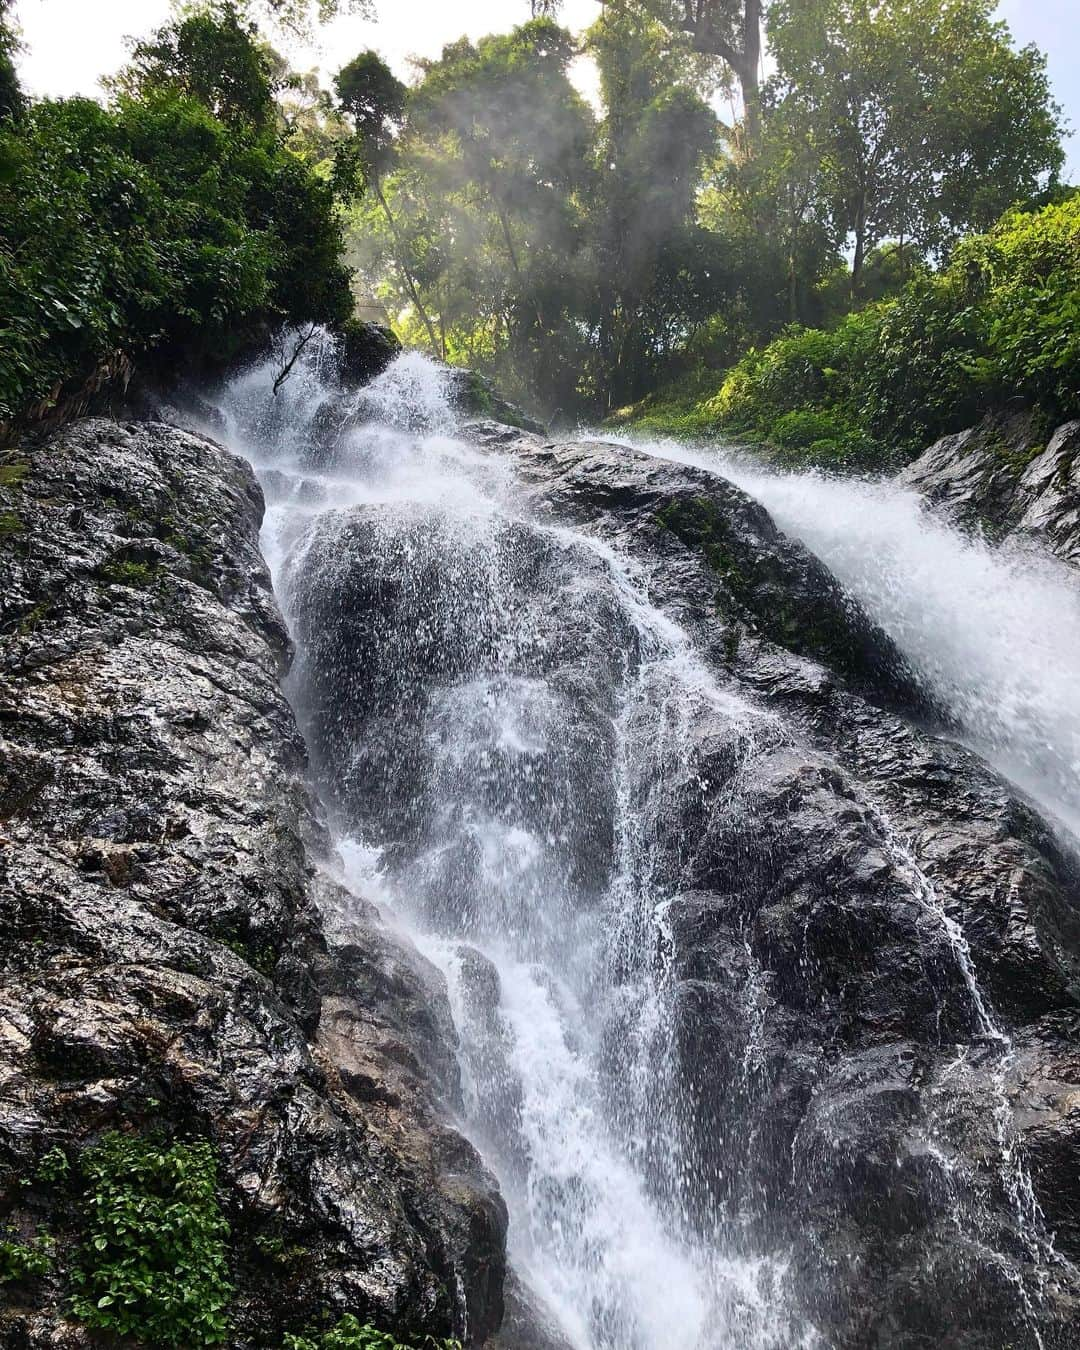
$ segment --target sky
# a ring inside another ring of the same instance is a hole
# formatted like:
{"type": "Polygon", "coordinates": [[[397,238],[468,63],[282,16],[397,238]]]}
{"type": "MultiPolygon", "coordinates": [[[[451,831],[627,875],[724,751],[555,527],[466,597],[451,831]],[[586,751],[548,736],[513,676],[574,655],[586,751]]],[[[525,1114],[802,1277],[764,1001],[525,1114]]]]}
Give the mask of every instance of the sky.
{"type": "MultiPolygon", "coordinates": [[[[23,81],[32,93],[42,95],[97,94],[99,77],[112,72],[126,59],[125,36],[145,34],[167,18],[171,0],[18,0],[15,10],[27,49],[20,62],[23,81]]],[[[472,38],[507,28],[530,17],[528,0],[465,0],[465,4],[437,0],[375,0],[376,20],[342,16],[321,30],[317,49],[293,49],[288,52],[296,68],[334,70],[362,49],[376,47],[403,78],[409,75],[409,56],[436,56],[445,43],[465,34],[472,38]]],[[[1051,84],[1070,124],[1080,129],[1080,0],[1001,0],[999,11],[1020,44],[1033,42],[1048,53],[1051,84]]],[[[599,12],[598,0],[563,0],[559,19],[575,30],[591,22],[599,12]]],[[[1069,140],[1067,176],[1080,183],[1080,137],[1069,140]]],[[[588,93],[588,71],[578,74],[584,91],[588,93]]]]}

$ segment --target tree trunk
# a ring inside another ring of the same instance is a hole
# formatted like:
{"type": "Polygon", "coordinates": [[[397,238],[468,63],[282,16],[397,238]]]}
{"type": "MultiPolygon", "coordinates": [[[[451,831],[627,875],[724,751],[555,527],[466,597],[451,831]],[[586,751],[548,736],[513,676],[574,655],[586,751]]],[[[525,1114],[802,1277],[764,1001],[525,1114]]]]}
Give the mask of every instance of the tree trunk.
{"type": "Polygon", "coordinates": [[[745,0],[743,23],[743,41],[741,69],[737,71],[743,99],[747,150],[751,156],[755,153],[760,142],[761,129],[760,76],[761,41],[761,0],[745,0]]]}
{"type": "Polygon", "coordinates": [[[398,264],[406,284],[407,289],[427,332],[431,347],[432,354],[437,357],[440,353],[440,345],[429,316],[421,300],[413,277],[406,261],[404,241],[398,229],[396,221],[387,203],[379,183],[376,179],[372,185],[381,208],[387,220],[395,242],[398,264]]]}
{"type": "MultiPolygon", "coordinates": [[[[493,190],[491,195],[494,202],[511,263],[523,301],[525,297],[525,284],[516,249],[513,241],[508,218],[503,207],[493,190]]],[[[541,337],[545,329],[543,317],[538,305],[534,309],[541,337]]]]}
{"type": "Polygon", "coordinates": [[[716,10],[721,7],[721,0],[683,0],[683,11],[677,25],[690,34],[693,49],[703,54],[717,56],[727,63],[738,80],[744,106],[744,148],[747,156],[753,156],[760,142],[761,126],[760,78],[762,0],[742,0],[739,35],[734,42],[727,40],[722,29],[718,28],[716,10]]]}
{"type": "Polygon", "coordinates": [[[855,246],[852,264],[851,293],[853,298],[857,297],[861,292],[866,250],[866,222],[864,209],[860,207],[855,224],[855,246]]]}

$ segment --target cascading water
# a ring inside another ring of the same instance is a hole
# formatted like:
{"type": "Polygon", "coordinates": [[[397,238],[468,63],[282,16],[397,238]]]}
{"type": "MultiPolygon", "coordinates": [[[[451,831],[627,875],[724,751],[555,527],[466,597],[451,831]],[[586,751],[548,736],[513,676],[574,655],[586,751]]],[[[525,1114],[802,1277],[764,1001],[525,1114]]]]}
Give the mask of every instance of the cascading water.
{"type": "MultiPolygon", "coordinates": [[[[513,460],[456,437],[449,372],[409,353],[359,394],[337,386],[331,353],[313,343],[276,398],[271,368],[256,368],[230,385],[222,403],[232,442],[256,463],[268,500],[263,544],[299,653],[290,681],[351,888],[390,909],[446,977],[461,1041],[467,1131],[498,1174],[511,1211],[512,1260],[575,1350],[787,1350],[823,1344],[791,1282],[816,1279],[804,1248],[795,1277],[791,1233],[771,1210],[772,1171],[797,1173],[793,1144],[769,1117],[777,1050],[765,1021],[776,995],[740,885],[766,898],[774,884],[771,827],[755,817],[755,793],[785,766],[790,737],[780,720],[745,701],[698,653],[686,633],[648,599],[649,575],[596,536],[531,513],[513,460]],[[717,1064],[687,1065],[684,938],[703,880],[720,869],[726,907],[725,1101],[714,1102],[717,1064]]],[[[884,627],[971,740],[1067,822],[1080,807],[1077,728],[1068,698],[1056,705],[1062,651],[1080,649],[1072,617],[1043,632],[1044,667],[1019,670],[1004,650],[1031,630],[1031,614],[1062,599],[1056,572],[1030,564],[1019,571],[1020,602],[999,598],[992,584],[1006,563],[922,516],[907,497],[887,490],[771,476],[725,460],[721,471],[766,503],[784,529],[803,536],[884,627]]],[[[1043,1263],[1038,1208],[1012,1142],[1003,1085],[1010,1048],[980,990],[963,933],[882,816],[876,827],[901,890],[927,918],[926,939],[952,968],[937,1016],[965,1023],[991,1070],[1000,1184],[1031,1241],[1019,1260],[1003,1252],[956,1155],[955,1095],[983,1091],[962,1044],[928,1088],[920,1130],[956,1235],[1016,1288],[1023,1345],[1042,1345],[1022,1267],[1043,1263]]],[[[715,455],[647,445],[650,452],[718,469],[715,455]]]]}
{"type": "Polygon", "coordinates": [[[447,979],[460,1032],[468,1114],[465,1126],[499,1174],[511,1211],[510,1256],[571,1343],[582,1350],[679,1350],[810,1346],[814,1333],[784,1314],[782,1254],[758,1255],[730,1216],[694,1221],[693,1178],[680,1156],[682,1102],[665,985],[664,904],[678,884],[678,861],[657,834],[667,785],[695,780],[689,722],[710,717],[725,730],[734,761],[747,756],[763,716],[717,684],[678,628],[650,606],[630,564],[592,538],[521,515],[509,466],[453,438],[445,372],[415,354],[404,357],[356,398],[335,395],[316,350],[275,401],[268,395],[272,372],[258,369],[232,384],[224,403],[232,440],[257,463],[269,499],[263,544],[299,648],[292,691],[317,761],[330,766],[326,790],[351,886],[392,908],[447,979]],[[349,682],[362,670],[362,710],[349,701],[349,682]]]}
{"type": "Polygon", "coordinates": [[[978,537],[962,534],[934,515],[917,492],[891,484],[828,477],[820,473],[771,473],[724,449],[693,449],[675,442],[632,439],[627,442],[648,453],[718,472],[762,502],[781,528],[814,551],[906,655],[931,695],[953,718],[969,744],[1063,824],[1070,835],[1080,838],[1080,700],[1076,695],[1076,673],[1080,668],[1080,592],[1074,570],[1040,552],[1017,546],[996,548],[978,537]]]}

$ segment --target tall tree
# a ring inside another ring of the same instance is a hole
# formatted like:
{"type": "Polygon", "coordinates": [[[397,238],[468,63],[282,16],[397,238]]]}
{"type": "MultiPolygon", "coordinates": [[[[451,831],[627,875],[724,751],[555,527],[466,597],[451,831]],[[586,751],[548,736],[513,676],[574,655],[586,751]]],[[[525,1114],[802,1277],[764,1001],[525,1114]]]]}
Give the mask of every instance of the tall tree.
{"type": "Polygon", "coordinates": [[[358,188],[372,191],[387,222],[395,243],[395,257],[413,304],[424,326],[433,354],[440,354],[440,343],[420,294],[410,263],[406,243],[383,190],[382,180],[393,158],[396,137],[405,120],[406,89],[376,52],[370,50],[361,53],[338,72],[333,83],[341,108],[354,127],[354,141],[338,150],[337,178],[348,177],[358,188]]]}
{"type": "Polygon", "coordinates": [[[0,119],[7,117],[16,118],[24,109],[24,100],[14,63],[14,55],[18,48],[18,40],[8,16],[12,7],[12,0],[0,0],[0,119]]]}
{"type": "Polygon", "coordinates": [[[769,113],[817,153],[821,191],[839,235],[851,240],[853,287],[858,292],[867,255],[881,241],[891,237],[922,251],[942,251],[964,230],[986,227],[1010,202],[1029,198],[1057,173],[1062,162],[1059,111],[1049,95],[1044,58],[1035,48],[1013,49],[1006,27],[994,19],[994,0],[775,0],[769,9],[769,42],[778,67],[767,96],[769,113]]]}
{"type": "Polygon", "coordinates": [[[588,32],[586,45],[597,61],[605,113],[599,151],[600,175],[592,211],[598,263],[596,276],[598,349],[609,406],[641,397],[656,372],[658,359],[683,327],[685,303],[700,296],[712,271],[693,218],[701,162],[715,148],[718,130],[717,118],[694,90],[679,81],[681,63],[662,26],[638,10],[609,11],[588,32]]]}
{"type": "Polygon", "coordinates": [[[744,109],[748,148],[756,148],[760,137],[761,116],[760,99],[760,78],[762,47],[763,0],[672,0],[674,18],[680,29],[689,35],[695,51],[720,58],[729,66],[739,83],[744,109]]]}
{"type": "Polygon", "coordinates": [[[243,8],[232,0],[211,0],[159,29],[153,36],[134,45],[129,64],[112,83],[118,91],[139,98],[154,90],[168,89],[199,100],[227,125],[256,130],[268,128],[275,120],[274,90],[269,52],[258,43],[257,29],[244,15],[243,8]]]}
{"type": "Polygon", "coordinates": [[[558,353],[550,335],[568,326],[567,306],[575,302],[572,274],[580,245],[578,194],[585,191],[592,172],[593,120],[588,108],[569,80],[568,68],[576,50],[572,37],[549,19],[537,19],[506,34],[491,35],[474,44],[465,39],[448,45],[438,60],[421,63],[421,79],[411,94],[406,139],[413,168],[438,186],[457,214],[449,240],[469,244],[470,265],[492,290],[490,305],[501,314],[504,333],[519,365],[547,365],[551,382],[559,385],[565,377],[550,364],[558,353]]]}

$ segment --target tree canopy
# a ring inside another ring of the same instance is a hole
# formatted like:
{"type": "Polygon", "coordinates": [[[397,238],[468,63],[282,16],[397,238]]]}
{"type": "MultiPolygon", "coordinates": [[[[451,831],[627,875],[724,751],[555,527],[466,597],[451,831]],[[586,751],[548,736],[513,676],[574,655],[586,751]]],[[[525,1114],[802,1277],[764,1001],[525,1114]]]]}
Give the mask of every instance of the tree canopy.
{"type": "Polygon", "coordinates": [[[252,32],[232,5],[221,4],[178,19],[138,46],[107,107],[83,98],[32,103],[17,120],[0,123],[0,234],[0,424],[36,407],[43,412],[63,399],[67,390],[117,358],[219,364],[280,325],[308,321],[341,324],[352,310],[340,225],[331,190],[286,148],[277,124],[266,60],[252,32]]]}

